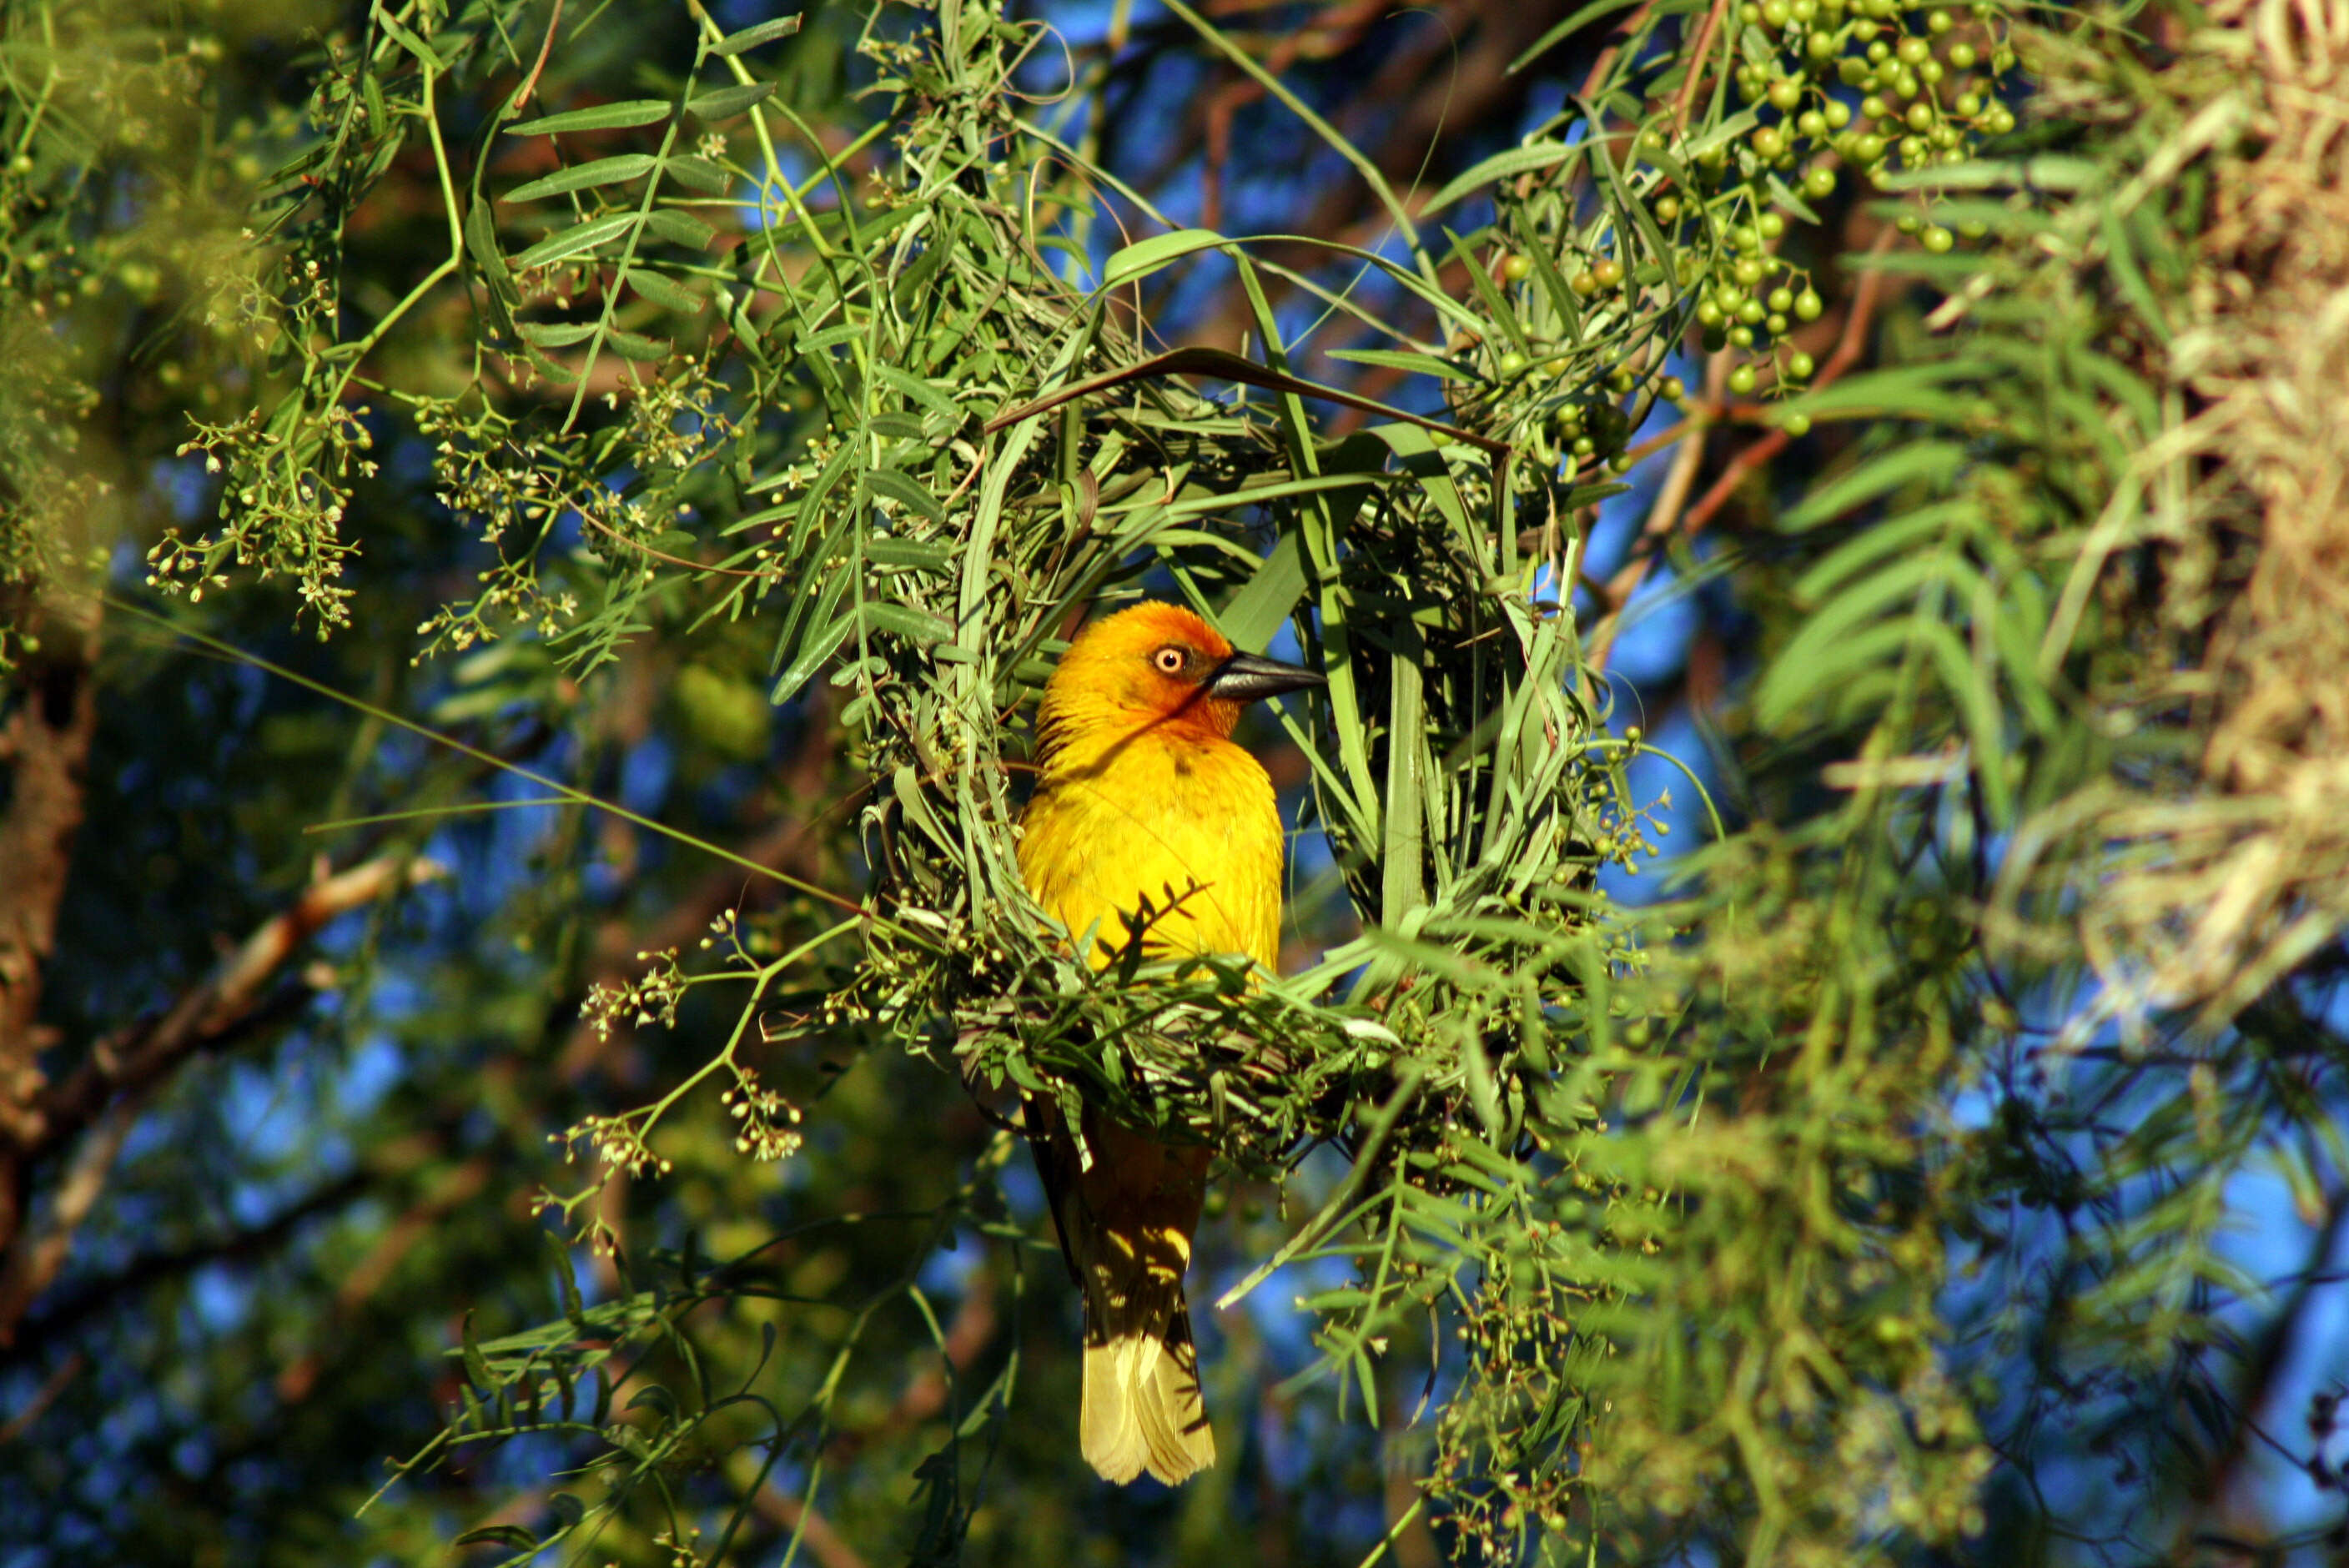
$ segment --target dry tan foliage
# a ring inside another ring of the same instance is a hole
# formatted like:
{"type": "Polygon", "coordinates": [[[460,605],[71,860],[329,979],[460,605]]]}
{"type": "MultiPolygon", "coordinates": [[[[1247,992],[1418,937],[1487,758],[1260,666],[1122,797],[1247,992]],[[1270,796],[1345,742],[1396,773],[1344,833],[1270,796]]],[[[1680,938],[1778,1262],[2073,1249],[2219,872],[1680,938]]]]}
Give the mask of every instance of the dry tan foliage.
{"type": "Polygon", "coordinates": [[[2212,220],[2198,243],[2190,319],[2174,339],[2166,377],[2186,417],[2157,459],[2190,477],[2193,539],[2171,536],[2163,611],[2169,626],[2214,628],[2197,677],[2184,682],[2201,752],[2196,785],[2180,799],[2105,799],[2094,826],[2132,848],[2118,873],[2090,890],[2080,913],[2088,948],[2125,1013],[2130,1003],[2197,1009],[2216,1025],[2349,925],[2349,0],[2221,0],[2162,81],[2185,93],[2230,75],[2232,90],[2177,105],[2174,168],[2209,150],[2212,220]]]}

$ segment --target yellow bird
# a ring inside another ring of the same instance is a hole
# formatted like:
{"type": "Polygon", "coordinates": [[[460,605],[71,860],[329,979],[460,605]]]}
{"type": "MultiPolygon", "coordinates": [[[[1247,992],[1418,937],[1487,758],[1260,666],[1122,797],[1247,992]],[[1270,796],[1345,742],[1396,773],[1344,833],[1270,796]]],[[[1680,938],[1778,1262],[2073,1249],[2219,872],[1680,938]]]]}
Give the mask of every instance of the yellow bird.
{"type": "MultiPolygon", "coordinates": [[[[1092,930],[1093,966],[1107,965],[1127,939],[1128,919],[1146,919],[1145,952],[1243,954],[1270,971],[1278,958],[1283,836],[1273,789],[1263,766],[1229,738],[1241,710],[1250,701],[1324,683],[1317,673],[1239,652],[1196,614],[1174,605],[1144,602],[1094,624],[1079,634],[1046,686],[1039,718],[1038,787],[1025,811],[1019,859],[1025,882],[1040,904],[1080,941],[1092,930]]],[[[1203,1205],[1209,1150],[1165,1144],[1086,1110],[1082,1127],[1090,1168],[1052,1104],[1030,1102],[1030,1135],[1068,1264],[1083,1297],[1085,1331],[1081,1439],[1083,1457],[1109,1481],[1127,1483],[1144,1471],[1172,1485],[1215,1462],[1183,1281],[1203,1205]]]]}

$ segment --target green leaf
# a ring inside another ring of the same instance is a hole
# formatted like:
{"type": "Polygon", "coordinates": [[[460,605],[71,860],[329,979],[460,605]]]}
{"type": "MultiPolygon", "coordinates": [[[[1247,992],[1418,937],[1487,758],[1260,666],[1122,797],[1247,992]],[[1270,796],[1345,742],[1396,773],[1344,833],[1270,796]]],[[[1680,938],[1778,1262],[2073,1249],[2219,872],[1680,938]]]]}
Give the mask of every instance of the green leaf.
{"type": "Polygon", "coordinates": [[[1554,142],[1544,142],[1510,149],[1484,159],[1448,182],[1426,204],[1423,212],[1433,214],[1495,181],[1550,167],[1577,155],[1579,148],[1554,142]]]}
{"type": "Polygon", "coordinates": [[[1235,645],[1245,649],[1263,649],[1285,624],[1310,582],[1301,536],[1295,528],[1285,530],[1250,580],[1216,618],[1221,630],[1235,645]]]}
{"type": "Polygon", "coordinates": [[[628,211],[605,215],[553,233],[512,259],[512,266],[519,273],[554,264],[589,252],[627,232],[639,222],[636,212],[628,211]]]}
{"type": "Polygon", "coordinates": [[[896,502],[934,521],[943,521],[946,511],[935,495],[910,477],[899,471],[885,469],[873,470],[866,475],[866,483],[869,490],[880,496],[896,502]]]}
{"type": "Polygon", "coordinates": [[[431,70],[439,72],[447,70],[446,63],[422,37],[400,23],[378,3],[374,8],[371,20],[388,36],[431,70]]]}
{"type": "Polygon", "coordinates": [[[727,191],[732,185],[732,177],[716,162],[697,154],[684,154],[670,157],[663,165],[664,175],[688,188],[706,193],[716,193],[727,191]]]}
{"type": "Polygon", "coordinates": [[[687,104],[688,110],[707,123],[716,123],[739,116],[773,93],[779,85],[773,81],[758,81],[697,94],[687,104]]]}
{"type": "Polygon", "coordinates": [[[504,198],[509,202],[529,201],[545,196],[632,181],[642,177],[659,161],[650,155],[637,153],[602,158],[563,170],[509,191],[504,198]]]}
{"type": "Polygon", "coordinates": [[[521,294],[496,237],[496,222],[488,202],[477,198],[470,204],[463,230],[466,246],[489,288],[507,313],[520,302],[521,294]]]}
{"type": "Polygon", "coordinates": [[[518,1525],[500,1523],[480,1526],[464,1532],[455,1537],[453,1544],[460,1546],[493,1543],[527,1553],[538,1551],[540,1544],[538,1538],[530,1531],[518,1525]]]}
{"type": "Polygon", "coordinates": [[[1342,361],[1364,364],[1432,376],[1447,380],[1475,380],[1474,373],[1439,357],[1416,352],[1363,349],[1330,350],[1329,357],[1342,361]]]}
{"type": "Polygon", "coordinates": [[[646,300],[665,309],[686,315],[697,315],[709,304],[706,297],[690,287],[658,272],[636,266],[629,271],[626,277],[627,285],[646,300]]]}
{"type": "Polygon", "coordinates": [[[941,617],[905,606],[884,601],[867,602],[863,607],[864,618],[868,629],[878,630],[920,645],[926,645],[950,641],[954,635],[954,627],[941,617]]]}
{"type": "Polygon", "coordinates": [[[669,340],[653,338],[615,328],[606,332],[604,346],[621,357],[635,362],[657,362],[669,358],[674,352],[674,346],[669,340]]]}
{"type": "Polygon", "coordinates": [[[772,19],[728,36],[709,46],[709,54],[719,57],[733,57],[769,42],[797,33],[802,26],[803,17],[795,15],[772,19]]]}
{"type": "Polygon", "coordinates": [[[646,215],[647,232],[656,238],[688,250],[698,251],[706,250],[716,236],[716,229],[699,217],[677,208],[658,207],[646,215]]]}
{"type": "Polygon", "coordinates": [[[1113,252],[1102,263],[1102,286],[1110,287],[1154,271],[1181,256],[1230,242],[1221,233],[1204,228],[1186,228],[1147,239],[1113,252]]]}
{"type": "Polygon", "coordinates": [[[673,106],[666,99],[639,99],[607,103],[537,118],[505,128],[508,135],[553,135],[561,133],[631,128],[657,121],[670,115],[673,106]]]}
{"type": "Polygon", "coordinates": [[[791,700],[836,652],[855,630],[854,616],[843,616],[804,642],[796,655],[778,677],[771,692],[770,702],[777,707],[791,700]]]}
{"type": "Polygon", "coordinates": [[[1532,44],[1513,59],[1506,68],[1507,74],[1515,75],[1545,52],[1599,17],[1613,12],[1630,8],[1640,0],[1594,0],[1547,30],[1532,44]]]}
{"type": "Polygon", "coordinates": [[[594,336],[601,323],[560,323],[522,322],[518,328],[523,337],[531,344],[546,348],[557,348],[574,346],[594,336]]]}

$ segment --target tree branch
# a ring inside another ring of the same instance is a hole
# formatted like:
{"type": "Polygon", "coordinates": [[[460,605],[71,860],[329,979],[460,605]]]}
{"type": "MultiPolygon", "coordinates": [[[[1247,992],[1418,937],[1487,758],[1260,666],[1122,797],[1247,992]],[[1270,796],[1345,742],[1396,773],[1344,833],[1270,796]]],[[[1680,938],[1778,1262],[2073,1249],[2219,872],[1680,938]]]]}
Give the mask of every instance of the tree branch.
{"type": "Polygon", "coordinates": [[[186,993],[169,1011],[99,1041],[68,1078],[41,1091],[7,1129],[13,1147],[0,1151],[7,1182],[22,1192],[32,1167],[104,1119],[60,1186],[40,1234],[26,1236],[18,1208],[15,1230],[0,1234],[0,1346],[7,1346],[33,1301],[55,1280],[79,1224],[95,1201],[118,1146],[136,1119],[136,1100],[195,1052],[224,1043],[254,1024],[279,1016],[284,998],[264,995],[268,980],[324,925],[396,890],[444,873],[436,863],[402,857],[381,857],[313,882],[290,907],[260,925],[210,979],[186,993]]]}
{"type": "MultiPolygon", "coordinates": [[[[15,708],[0,727],[0,759],[9,763],[6,810],[0,816],[0,1145],[26,1143],[25,1128],[45,1084],[38,1059],[45,1042],[36,1023],[44,968],[54,949],[57,913],[68,878],[74,838],[86,812],[83,779],[97,720],[93,672],[99,624],[97,602],[93,599],[24,607],[24,641],[41,651],[24,663],[15,708]]],[[[21,1165],[0,1161],[0,1247],[20,1230],[26,1190],[21,1165]]],[[[9,594],[10,599],[30,597],[30,590],[9,594]]]]}

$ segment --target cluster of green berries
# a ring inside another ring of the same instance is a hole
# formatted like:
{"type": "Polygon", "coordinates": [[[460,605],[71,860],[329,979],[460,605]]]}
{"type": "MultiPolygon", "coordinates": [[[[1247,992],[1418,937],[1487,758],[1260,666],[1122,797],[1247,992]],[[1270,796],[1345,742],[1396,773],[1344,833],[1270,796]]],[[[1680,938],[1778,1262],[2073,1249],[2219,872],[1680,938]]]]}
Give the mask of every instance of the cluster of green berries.
{"type": "MultiPolygon", "coordinates": [[[[1747,0],[1737,8],[1747,46],[1733,80],[1745,103],[1777,114],[1751,133],[1748,148],[1764,163],[1790,171],[1807,151],[1810,160],[1797,178],[1805,194],[1821,198],[1835,190],[1836,170],[1817,154],[1830,150],[1847,164],[1878,177],[1897,161],[1908,170],[1962,160],[1976,136],[2006,134],[2016,123],[1995,89],[2015,65],[2013,50],[2001,41],[1985,48],[1972,36],[1960,36],[1960,11],[1923,0],[1747,0]],[[1856,116],[1846,95],[1861,93],[1856,116]]],[[[1995,13],[1986,0],[1977,0],[1967,34],[1986,35],[1995,13]]]]}
{"type": "MultiPolygon", "coordinates": [[[[1999,84],[2016,65],[1992,0],[1960,7],[1927,0],[1744,0],[1733,12],[1742,33],[1732,83],[1763,121],[1741,139],[1719,139],[1682,156],[1684,179],[1659,175],[1642,200],[1678,261],[1630,266],[1615,257],[1583,258],[1565,280],[1578,299],[1604,307],[1619,290],[1675,283],[1682,296],[1694,295],[1693,317],[1709,353],[1730,348],[1753,356],[1729,371],[1727,389],[1740,397],[1762,391],[1764,361],[1775,371],[1770,391],[1799,387],[1816,373],[1812,355],[1785,341],[1798,325],[1818,320],[1826,305],[1806,270],[1776,256],[1788,220],[1777,208],[1788,196],[1817,201],[1835,193],[1842,169],[1857,168],[1871,177],[1964,159],[1982,138],[2013,131],[2015,117],[1998,98],[1999,84]]],[[[1554,408],[1532,440],[1537,452],[1621,468],[1632,422],[1619,401],[1637,388],[1678,404],[1686,391],[1656,367],[1616,370],[1604,389],[1617,400],[1572,400],[1554,408]]],[[[1543,370],[1539,357],[1494,341],[1486,367],[1503,384],[1543,370]]],[[[1898,226],[1929,253],[1948,252],[1957,240],[1950,229],[1910,213],[1898,226]]],[[[1495,259],[1495,281],[1530,287],[1528,304],[1540,297],[1530,256],[1506,252],[1495,259]]],[[[1660,158],[1675,137],[1661,120],[1638,132],[1636,150],[1660,158]]],[[[1808,420],[1791,413],[1779,422],[1790,434],[1803,435],[1808,420]]]]}

